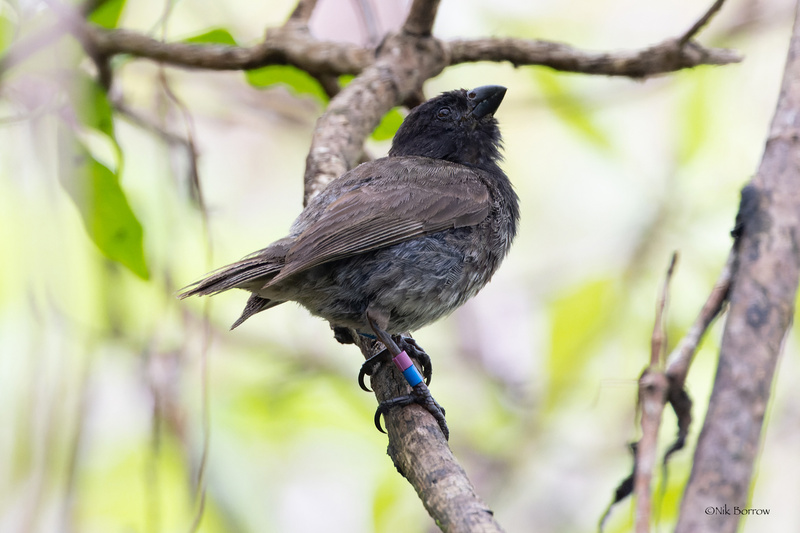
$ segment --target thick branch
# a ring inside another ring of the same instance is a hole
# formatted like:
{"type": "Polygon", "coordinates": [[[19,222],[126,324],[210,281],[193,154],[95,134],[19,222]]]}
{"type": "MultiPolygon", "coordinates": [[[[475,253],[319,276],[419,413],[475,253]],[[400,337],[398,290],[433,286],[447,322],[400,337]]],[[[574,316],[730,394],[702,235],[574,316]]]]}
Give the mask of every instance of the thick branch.
{"type": "Polygon", "coordinates": [[[245,70],[257,68],[267,65],[282,64],[292,65],[318,75],[331,74],[357,74],[373,60],[369,50],[347,43],[331,43],[314,40],[307,32],[303,24],[288,24],[283,27],[269,30],[264,41],[252,47],[184,43],[178,42],[165,43],[134,31],[120,29],[108,30],[86,23],[73,30],[86,47],[102,55],[128,54],[177,66],[215,70],[245,70]]]}
{"type": "Polygon", "coordinates": [[[733,50],[706,48],[692,41],[681,46],[678,39],[671,39],[645,49],[612,53],[595,53],[582,51],[565,44],[544,41],[507,38],[492,39],[456,40],[449,42],[451,64],[479,61],[510,61],[514,66],[531,65],[547,66],[560,71],[641,78],[702,65],[723,65],[742,61],[741,56],[733,50]]]}
{"type": "Polygon", "coordinates": [[[690,479],[683,499],[677,532],[733,532],[737,530],[740,516],[734,513],[706,516],[703,511],[710,506],[746,507],[754,464],[758,450],[764,415],[769,399],[773,376],[783,341],[792,320],[800,270],[800,17],[796,17],[780,97],[758,174],[743,192],[743,200],[740,212],[742,225],[739,263],[730,295],[730,307],[723,337],[719,364],[705,423],[699,438],[690,479]]]}
{"type": "Polygon", "coordinates": [[[424,36],[430,36],[439,6],[440,0],[414,0],[409,11],[409,14],[403,26],[403,32],[411,35],[424,36]]]}
{"type": "MultiPolygon", "coordinates": [[[[425,508],[441,530],[450,533],[502,533],[502,529],[495,519],[491,510],[479,497],[463,469],[455,458],[446,441],[438,424],[430,414],[420,406],[413,405],[391,411],[385,421],[389,439],[388,453],[399,473],[404,476],[417,492],[425,508]]],[[[394,365],[386,364],[371,379],[371,385],[379,402],[407,394],[411,391],[404,378],[394,365]]],[[[374,341],[367,341],[361,348],[366,356],[373,354],[374,341]]]]}
{"type": "Polygon", "coordinates": [[[307,24],[317,4],[317,0],[300,0],[290,16],[290,20],[300,22],[307,24]]]}
{"type": "Polygon", "coordinates": [[[353,167],[361,156],[364,140],[372,132],[386,112],[420,90],[423,82],[439,73],[447,65],[447,58],[440,42],[433,38],[421,38],[403,34],[388,36],[380,48],[380,54],[376,62],[368,68],[332,99],[326,112],[318,120],[307,159],[305,177],[305,202],[315,195],[331,181],[353,167]]]}

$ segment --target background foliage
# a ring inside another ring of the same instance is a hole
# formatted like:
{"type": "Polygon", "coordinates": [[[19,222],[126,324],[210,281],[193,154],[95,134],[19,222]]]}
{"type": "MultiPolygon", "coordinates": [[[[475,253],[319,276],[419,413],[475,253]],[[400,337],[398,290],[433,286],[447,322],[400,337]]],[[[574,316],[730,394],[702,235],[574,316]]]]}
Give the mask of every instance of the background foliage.
{"type": "MultiPolygon", "coordinates": [[[[326,100],[316,81],[289,67],[270,67],[245,74],[190,72],[122,58],[112,96],[172,136],[167,140],[118,113],[91,77],[91,67],[65,35],[0,79],[0,405],[0,529],[10,531],[172,531],[188,529],[202,510],[201,531],[362,532],[428,531],[434,528],[409,486],[397,475],[385,453],[386,439],[371,427],[374,398],[356,387],[358,351],[335,343],[327,324],[288,304],[251,320],[233,333],[226,331],[244,303],[245,294],[225,294],[208,301],[177,302],[173,292],[212,268],[230,262],[282,236],[301,208],[303,167],[310,134],[326,100]],[[187,147],[173,138],[192,136],[208,216],[197,208],[187,147]]],[[[427,96],[452,88],[501,83],[510,89],[498,115],[504,133],[507,170],[522,199],[523,225],[513,252],[487,290],[451,317],[418,333],[417,339],[436,359],[432,392],[448,410],[453,450],[508,531],[591,531],[631,463],[625,444],[634,439],[636,378],[646,364],[656,296],[670,253],[681,253],[669,311],[670,339],[677,341],[701,306],[727,255],[739,190],[756,168],[777,94],[792,17],[789,1],[731,1],[701,38],[706,44],[739,49],[747,58],[741,65],[688,71],[639,83],[488,63],[450,68],[426,86],[427,96]]],[[[502,35],[553,39],[589,49],[637,48],[683,32],[699,12],[695,2],[576,1],[564,3],[503,1],[443,2],[434,32],[440,37],[502,35]]],[[[162,2],[116,0],[92,14],[95,23],[166,35],[166,39],[251,44],[287,17],[292,0],[260,3],[181,0],[164,19],[162,2]]],[[[787,338],[751,502],[772,514],[746,519],[744,531],[787,531],[800,529],[798,440],[797,337],[787,338]]],[[[322,1],[311,23],[319,37],[364,42],[370,39],[351,2],[322,1]]],[[[0,2],[0,49],[46,25],[53,15],[35,2],[0,2]]],[[[720,335],[716,327],[705,342],[687,383],[697,406],[707,404],[720,335]]],[[[687,450],[675,456],[657,504],[666,527],[673,521],[691,456],[687,450]]],[[[394,110],[368,145],[372,155],[383,155],[401,114],[394,110]]],[[[380,30],[402,21],[402,3],[378,2],[380,30]]],[[[624,504],[613,513],[608,532],[630,530],[630,513],[624,504]]],[[[692,445],[703,413],[696,411],[692,445]]],[[[665,419],[665,446],[674,419],[665,419]]]]}

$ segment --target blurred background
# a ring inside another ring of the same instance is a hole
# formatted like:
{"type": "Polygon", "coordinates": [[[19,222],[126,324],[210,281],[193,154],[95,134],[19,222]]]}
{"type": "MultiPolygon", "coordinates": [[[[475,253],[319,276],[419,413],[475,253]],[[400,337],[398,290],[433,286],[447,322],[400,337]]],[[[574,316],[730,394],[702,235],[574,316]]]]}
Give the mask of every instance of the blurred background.
{"type": "MultiPolygon", "coordinates": [[[[176,289],[283,236],[302,207],[304,163],[315,121],[325,108],[319,92],[275,70],[252,74],[161,69],[150,61],[116,58],[113,98],[132,113],[85,118],[73,131],[98,183],[116,183],[103,208],[124,214],[130,247],[98,251],[103,234],[64,175],[64,124],[76,126],[65,109],[65,71],[92,73],[73,38],[53,36],[52,43],[2,76],[0,87],[0,532],[165,532],[198,530],[206,532],[436,532],[412,488],[398,475],[386,453],[387,439],[372,427],[376,399],[356,386],[361,353],[335,342],[327,324],[292,304],[280,306],[229,332],[247,297],[233,291],[208,300],[177,301],[176,289]],[[193,139],[206,216],[193,195],[191,152],[176,137],[193,139]]],[[[687,330],[705,300],[726,258],[740,190],[757,169],[779,88],[795,8],[789,0],[730,0],[698,39],[706,45],[736,48],[746,59],[739,65],[699,68],[641,82],[487,63],[458,65],[425,84],[427,97],[455,88],[499,83],[510,88],[497,116],[505,139],[505,168],[521,197],[522,225],[512,252],[488,288],[452,316],[415,334],[435,362],[432,393],[447,410],[451,448],[506,531],[594,532],[615,488],[631,469],[627,443],[640,438],[635,421],[636,380],[648,361],[656,298],[672,251],[680,252],[668,310],[670,346],[687,330]]],[[[684,33],[711,3],[694,1],[576,0],[570,2],[514,0],[444,0],[433,32],[440,38],[506,36],[555,40],[588,50],[610,51],[645,47],[684,33]]],[[[770,515],[745,518],[743,531],[800,531],[800,460],[800,401],[797,327],[784,344],[749,506],[770,509],[770,515]]],[[[283,24],[295,3],[197,0],[127,2],[112,24],[160,37],[257,43],[267,27],[283,24]]],[[[687,449],[673,456],[667,478],[656,480],[655,508],[662,532],[673,527],[714,376],[722,327],[717,323],[707,335],[687,380],[695,417],[687,449]]],[[[407,0],[320,0],[310,26],[317,38],[373,44],[403,21],[407,0]]],[[[0,50],[54,22],[45,4],[34,0],[0,0],[0,50]]],[[[606,528],[611,533],[632,530],[632,510],[628,500],[614,508],[606,528]]],[[[385,155],[398,112],[367,145],[374,157],[385,155]]],[[[675,416],[665,413],[661,434],[663,452],[676,434],[675,416]]],[[[78,98],[97,90],[86,83],[78,98]]]]}

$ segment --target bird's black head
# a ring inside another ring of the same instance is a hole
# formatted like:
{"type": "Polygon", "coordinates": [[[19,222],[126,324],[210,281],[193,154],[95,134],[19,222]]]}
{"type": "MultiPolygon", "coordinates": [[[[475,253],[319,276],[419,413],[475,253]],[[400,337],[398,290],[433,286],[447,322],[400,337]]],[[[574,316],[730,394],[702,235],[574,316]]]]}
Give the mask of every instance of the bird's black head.
{"type": "Polygon", "coordinates": [[[483,86],[469,91],[461,89],[441,94],[414,108],[406,118],[394,137],[389,156],[401,156],[414,155],[447,160],[492,171],[496,170],[500,155],[501,138],[497,122],[493,115],[501,103],[507,88],[500,86],[483,86]]]}

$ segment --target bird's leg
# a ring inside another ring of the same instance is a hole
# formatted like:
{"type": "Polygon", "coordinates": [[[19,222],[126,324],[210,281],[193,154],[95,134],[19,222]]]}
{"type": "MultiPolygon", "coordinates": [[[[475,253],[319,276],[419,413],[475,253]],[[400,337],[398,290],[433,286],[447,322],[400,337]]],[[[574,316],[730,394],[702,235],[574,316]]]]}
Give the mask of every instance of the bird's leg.
{"type": "Polygon", "coordinates": [[[418,343],[411,337],[405,337],[398,334],[395,339],[401,349],[407,352],[410,357],[419,361],[422,367],[422,372],[426,385],[430,385],[432,374],[432,365],[430,357],[418,343]]]}
{"type": "Polygon", "coordinates": [[[393,361],[401,371],[412,390],[410,394],[394,398],[380,403],[375,415],[375,423],[380,432],[384,432],[380,422],[381,416],[387,414],[392,408],[401,407],[412,404],[417,404],[425,408],[437,421],[446,439],[449,439],[449,429],[446,422],[444,410],[433,398],[422,376],[412,362],[405,350],[401,350],[393,338],[379,326],[373,316],[368,311],[367,319],[378,340],[384,344],[391,355],[393,361]]]}
{"type": "MultiPolygon", "coordinates": [[[[418,344],[412,337],[404,337],[401,335],[395,335],[392,338],[397,344],[401,351],[405,351],[410,357],[419,361],[422,367],[422,373],[426,385],[429,385],[432,377],[432,366],[430,357],[418,344]]],[[[389,350],[385,349],[369,358],[363,363],[358,376],[358,382],[360,387],[367,392],[372,392],[365,383],[365,376],[372,376],[378,369],[381,365],[390,361],[392,356],[389,350]]]]}

